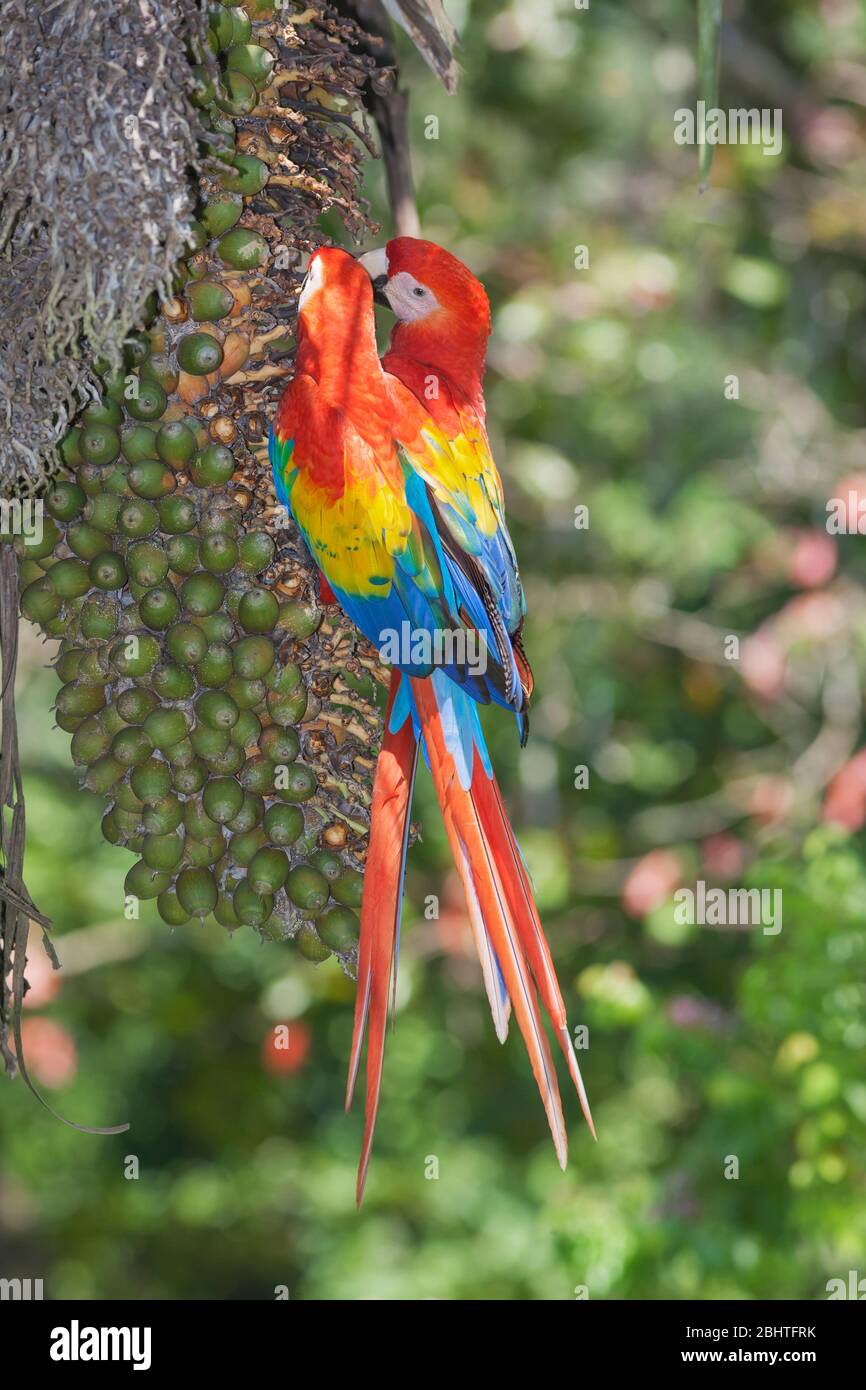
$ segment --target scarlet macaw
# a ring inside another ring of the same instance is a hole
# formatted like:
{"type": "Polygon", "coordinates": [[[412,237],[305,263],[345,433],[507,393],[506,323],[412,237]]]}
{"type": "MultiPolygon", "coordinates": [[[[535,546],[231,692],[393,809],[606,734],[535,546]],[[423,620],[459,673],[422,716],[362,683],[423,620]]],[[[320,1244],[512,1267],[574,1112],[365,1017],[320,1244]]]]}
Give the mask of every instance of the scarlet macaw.
{"type": "Polygon", "coordinates": [[[425,257],[423,281],[393,263],[388,245],[387,297],[398,311],[428,295],[429,314],[401,314],[383,369],[376,352],[372,280],[360,263],[334,247],[314,253],[300,297],[295,373],[279,402],[270,442],[276,492],[293,516],[322,574],[346,613],[395,666],[374,786],[361,920],[356,1007],[346,1103],[351,1104],[365,1029],[369,1023],[365,1128],[356,1192],[360,1205],[370,1158],[380,1088],[390,982],[396,969],[410,807],[419,747],[424,747],[467,903],[497,1035],[504,1042],[512,1004],[528,1049],[561,1166],[566,1165],[567,1141],[556,1077],[535,996],[537,987],[556,1030],[588,1122],[592,1124],[554,970],[519,849],[511,830],[483,738],[477,706],[492,701],[513,710],[523,739],[532,681],[520,641],[524,599],[504,518],[501,484],[487,444],[481,378],[490,316],[481,284],[448,253],[416,240],[425,257]],[[458,642],[442,644],[444,633],[482,644],[484,662],[468,663],[458,642]],[[435,377],[436,395],[426,397],[424,378],[435,377]],[[409,628],[411,643],[393,642],[409,628]],[[461,371],[459,387],[448,371],[461,371]]]}

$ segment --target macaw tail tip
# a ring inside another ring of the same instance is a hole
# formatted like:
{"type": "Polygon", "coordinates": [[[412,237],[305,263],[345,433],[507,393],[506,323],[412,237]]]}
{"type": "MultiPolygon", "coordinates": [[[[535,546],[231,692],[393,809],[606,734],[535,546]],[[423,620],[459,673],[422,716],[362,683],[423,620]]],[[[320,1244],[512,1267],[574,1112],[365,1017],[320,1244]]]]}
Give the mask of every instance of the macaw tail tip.
{"type": "Polygon", "coordinates": [[[344,1107],[346,1114],[350,1111],[354,1097],[358,1072],[358,1063],[360,1052],[352,1060],[347,1078],[344,1107]]]}
{"type": "Polygon", "coordinates": [[[568,1138],[564,1122],[561,1125],[557,1124],[556,1129],[551,1123],[551,1132],[558,1163],[561,1170],[565,1171],[567,1167],[568,1157],[568,1138]]]}
{"type": "Polygon", "coordinates": [[[356,1191],[355,1195],[356,1209],[360,1211],[364,1197],[368,1171],[369,1159],[361,1164],[359,1168],[356,1184],[356,1191]]]}
{"type": "Polygon", "coordinates": [[[598,1138],[591,1112],[588,1099],[570,1033],[566,1027],[561,1030],[565,1053],[568,1063],[569,1070],[579,1098],[581,1109],[593,1139],[597,1142],[598,1138]]]}

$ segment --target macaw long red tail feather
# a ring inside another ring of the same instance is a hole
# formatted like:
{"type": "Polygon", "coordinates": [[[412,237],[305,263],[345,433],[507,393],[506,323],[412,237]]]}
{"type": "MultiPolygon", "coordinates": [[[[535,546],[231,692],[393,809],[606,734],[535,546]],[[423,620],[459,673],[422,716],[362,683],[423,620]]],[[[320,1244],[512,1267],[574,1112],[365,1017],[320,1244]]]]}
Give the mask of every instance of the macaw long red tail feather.
{"type": "Polygon", "coordinates": [[[510,824],[496,779],[481,775],[473,780],[473,792],[486,839],[494,850],[494,857],[502,877],[511,910],[519,932],[521,944],[539,989],[542,1001],[554,1027],[580,1101],[582,1111],[593,1137],[597,1137],[567,1021],[565,1008],[548,944],[543,932],[525,865],[510,824]]]}
{"type": "Polygon", "coordinates": [[[561,1167],[567,1162],[567,1139],[555,1071],[539,1013],[535,989],[527,965],[517,923],[499,871],[503,851],[501,831],[489,839],[476,802],[477,789],[488,777],[476,758],[470,789],[461,786],[454,761],[447,747],[434,685],[429,679],[412,679],[411,686],[434,782],[457,869],[463,880],[469,902],[477,901],[488,934],[499,963],[529,1055],[561,1167]]]}
{"type": "Polygon", "coordinates": [[[371,812],[371,825],[361,917],[356,1002],[346,1099],[348,1110],[354,1093],[365,1029],[369,1021],[368,1036],[364,1135],[355,1197],[360,1207],[372,1148],[381,1083],[389,991],[399,925],[412,793],[419,746],[409,717],[395,733],[387,725],[401,677],[396,670],[392,675],[391,689],[385,721],[385,731],[376,769],[371,812]]]}
{"type": "MultiPolygon", "coordinates": [[[[502,1043],[506,1041],[511,1007],[510,998],[501,975],[498,961],[485,925],[482,907],[474,885],[471,867],[460,844],[462,862],[457,859],[457,866],[466,897],[471,928],[482,971],[483,980],[490,1007],[497,1039],[502,1043]]],[[[457,854],[452,842],[452,850],[457,854]]]]}

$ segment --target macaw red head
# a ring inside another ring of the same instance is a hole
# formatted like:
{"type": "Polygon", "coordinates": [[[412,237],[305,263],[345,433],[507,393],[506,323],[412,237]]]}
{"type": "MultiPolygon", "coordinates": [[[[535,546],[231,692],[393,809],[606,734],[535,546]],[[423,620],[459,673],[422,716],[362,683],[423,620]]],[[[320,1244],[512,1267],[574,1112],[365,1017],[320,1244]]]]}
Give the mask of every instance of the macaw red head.
{"type": "Polygon", "coordinates": [[[302,335],[315,341],[331,335],[348,320],[363,323],[366,319],[372,327],[372,308],[373,292],[369,277],[354,257],[338,247],[321,247],[311,256],[298,301],[298,313],[302,335]]]}
{"type": "Polygon", "coordinates": [[[370,279],[354,257],[337,247],[322,247],[311,256],[298,301],[298,349],[295,372],[312,376],[331,396],[343,398],[352,386],[381,381],[381,370],[377,354],[373,308],[373,291],[370,279]]]}
{"type": "Polygon", "coordinates": [[[386,247],[362,255],[358,260],[372,280],[377,300],[391,309],[398,321],[391,343],[391,350],[446,369],[450,361],[458,372],[481,375],[490,329],[490,309],[487,295],[481,283],[459,259],[433,242],[410,237],[398,237],[388,242],[386,247]]]}
{"type": "Polygon", "coordinates": [[[450,326],[465,320],[489,333],[490,317],[489,302],[482,284],[459,259],[433,242],[410,237],[398,237],[388,242],[387,246],[360,257],[359,262],[369,273],[377,293],[402,323],[416,323],[436,315],[444,332],[446,320],[450,326]]]}

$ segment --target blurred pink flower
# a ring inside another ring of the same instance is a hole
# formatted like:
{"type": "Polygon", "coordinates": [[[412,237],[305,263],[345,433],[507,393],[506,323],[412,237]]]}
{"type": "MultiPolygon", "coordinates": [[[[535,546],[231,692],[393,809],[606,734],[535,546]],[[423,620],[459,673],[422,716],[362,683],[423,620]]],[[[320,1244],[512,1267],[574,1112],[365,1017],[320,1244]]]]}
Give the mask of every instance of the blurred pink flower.
{"type": "Polygon", "coordinates": [[[791,583],[801,588],[814,588],[825,584],[832,578],[837,566],[837,550],[835,540],[824,530],[813,529],[802,531],[797,535],[793,551],[790,557],[788,569],[791,583]]]}
{"type": "Polygon", "coordinates": [[[759,778],[752,791],[749,800],[749,813],[766,824],[784,819],[794,802],[794,788],[784,777],[767,775],[759,778]]]}
{"type": "Polygon", "coordinates": [[[784,689],[785,671],[785,659],[784,652],[775,635],[765,623],[743,642],[741,661],[742,676],[749,689],[761,698],[772,700],[779,698],[784,689]]]}
{"type": "Polygon", "coordinates": [[[37,1081],[49,1089],[57,1089],[70,1084],[76,1075],[78,1062],[76,1045],[72,1036],[65,1027],[45,1017],[35,1016],[23,1019],[21,1028],[24,1057],[28,1070],[37,1081]]]}
{"type": "Polygon", "coordinates": [[[834,105],[818,109],[804,124],[803,137],[806,148],[814,160],[836,166],[845,164],[859,152],[861,138],[858,122],[854,115],[843,107],[834,105]]]}
{"type": "Polygon", "coordinates": [[[740,840],[728,833],[720,833],[706,837],[701,846],[703,869],[709,877],[721,879],[732,879],[737,877],[742,870],[744,859],[743,847],[740,840]]]}
{"type": "Polygon", "coordinates": [[[834,486],[833,497],[841,502],[840,517],[846,532],[852,534],[863,534],[859,530],[858,523],[863,517],[863,525],[866,529],[866,473],[858,472],[843,476],[834,486]]]}
{"type": "Polygon", "coordinates": [[[694,995],[677,995],[668,1001],[665,1011],[672,1024],[680,1029],[698,1030],[716,1033],[730,1032],[732,1022],[728,1014],[719,1006],[713,1002],[694,995]]]}
{"type": "Polygon", "coordinates": [[[656,849],[644,856],[631,870],[624,883],[620,899],[623,909],[633,917],[642,917],[653,911],[666,901],[676,887],[682,882],[683,868],[677,855],[670,850],[656,849]]]}
{"type": "Polygon", "coordinates": [[[272,1075],[282,1075],[295,1073],[303,1068],[309,1055],[312,1039],[311,1030],[307,1022],[301,1019],[293,1019],[269,1027],[262,1042],[261,1055],[263,1069],[272,1075]],[[288,1046],[281,1045],[285,1037],[288,1046]]]}
{"type": "Polygon", "coordinates": [[[845,629],[849,618],[845,606],[834,593],[826,591],[800,594],[790,599],[776,616],[775,621],[783,635],[787,645],[804,638],[827,641],[838,631],[845,629]]]}
{"type": "Polygon", "coordinates": [[[828,785],[823,808],[823,821],[840,824],[851,831],[858,831],[866,822],[866,748],[856,754],[837,772],[828,785]]]}

